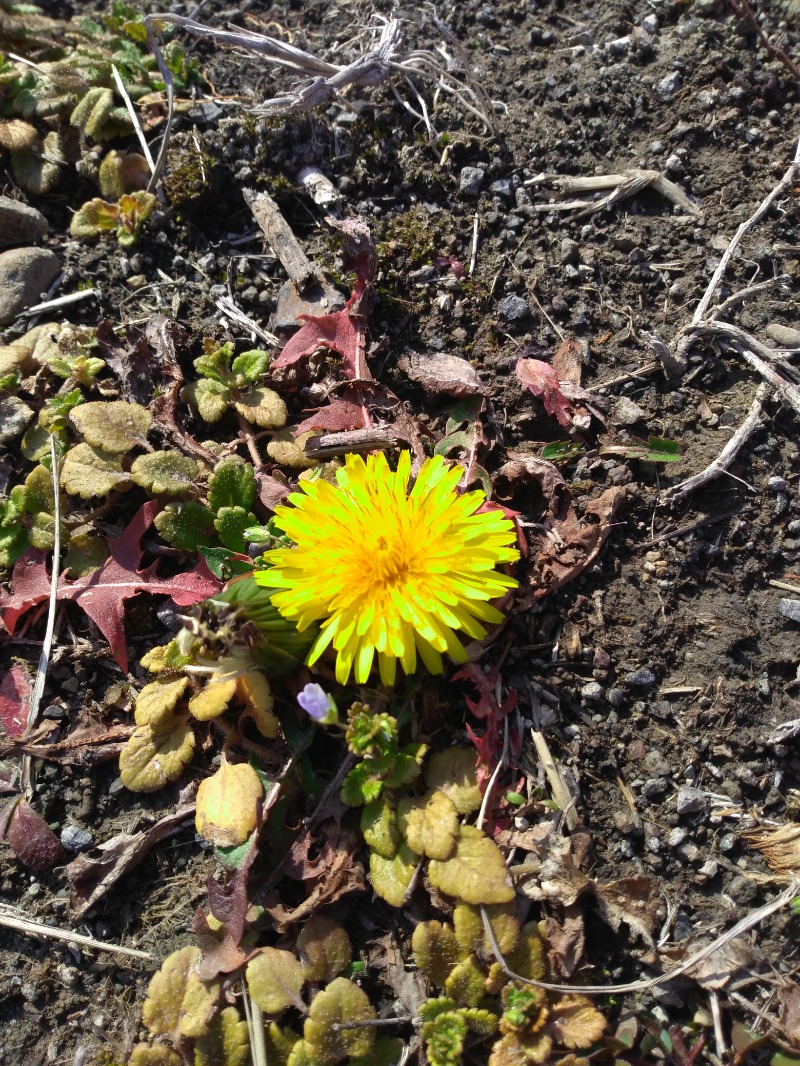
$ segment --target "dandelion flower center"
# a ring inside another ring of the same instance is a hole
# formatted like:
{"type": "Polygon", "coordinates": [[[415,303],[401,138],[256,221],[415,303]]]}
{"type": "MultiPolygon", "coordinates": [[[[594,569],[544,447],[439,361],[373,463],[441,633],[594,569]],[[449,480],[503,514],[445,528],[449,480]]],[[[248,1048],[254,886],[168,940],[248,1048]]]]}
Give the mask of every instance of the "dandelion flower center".
{"type": "Polygon", "coordinates": [[[496,565],[518,559],[513,523],[499,511],[477,512],[486,499],[481,491],[458,494],[455,489],[463,472],[460,467],[448,468],[441,456],[426,460],[409,494],[410,453],[403,452],[396,472],[391,470],[384,455],[348,457],[345,466],[337,472],[337,487],[321,480],[301,482],[302,491],[289,496],[289,506],[278,507],[275,521],[296,546],[265,553],[270,568],[256,574],[258,583],[281,590],[272,597],[273,605],[302,630],[320,621],[320,634],[306,660],[312,665],[329,645],[336,651],[336,679],[345,684],[352,671],[358,684],[366,682],[376,657],[384,684],[394,684],[398,660],[407,675],[416,670],[417,654],[432,673],[443,670],[443,652],[462,662],[467,656],[456,630],[475,640],[487,635],[482,622],[501,622],[503,615],[488,602],[517,584],[516,580],[497,570],[496,565]]]}

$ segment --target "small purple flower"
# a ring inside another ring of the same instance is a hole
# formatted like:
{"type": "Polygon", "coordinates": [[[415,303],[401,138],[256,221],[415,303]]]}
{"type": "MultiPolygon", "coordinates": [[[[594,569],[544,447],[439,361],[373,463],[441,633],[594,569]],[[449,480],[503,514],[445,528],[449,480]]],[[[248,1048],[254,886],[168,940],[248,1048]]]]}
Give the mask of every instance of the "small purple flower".
{"type": "Polygon", "coordinates": [[[338,710],[334,702],[318,683],[308,683],[297,696],[297,700],[301,708],[313,719],[323,724],[330,724],[338,719],[338,710]]]}

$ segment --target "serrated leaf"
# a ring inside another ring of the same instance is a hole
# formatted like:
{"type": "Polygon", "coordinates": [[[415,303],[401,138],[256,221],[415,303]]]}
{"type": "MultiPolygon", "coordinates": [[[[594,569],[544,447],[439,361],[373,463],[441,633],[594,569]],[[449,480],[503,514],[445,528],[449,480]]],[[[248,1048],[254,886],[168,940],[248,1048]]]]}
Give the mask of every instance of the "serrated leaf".
{"type": "Polygon", "coordinates": [[[214,524],[214,514],[209,508],[192,500],[170,503],[154,517],[154,526],[165,541],[184,551],[192,552],[203,546],[213,544],[217,539],[214,524]]]}
{"type": "Polygon", "coordinates": [[[322,1066],[333,1066],[348,1057],[358,1059],[368,1054],[374,1044],[375,1032],[371,1027],[338,1030],[334,1028],[337,1024],[373,1020],[376,1014],[365,992],[345,978],[338,977],[315,997],[304,1025],[303,1034],[310,1058],[322,1066]]]}
{"type": "Polygon", "coordinates": [[[131,475],[136,483],[157,495],[179,495],[191,492],[199,472],[199,464],[193,459],[175,450],[154,452],[137,457],[131,468],[131,475]]]}
{"type": "Polygon", "coordinates": [[[384,858],[389,859],[393,858],[402,839],[397,820],[397,813],[384,796],[365,806],[361,816],[361,830],[365,841],[372,850],[384,858]]]}
{"type": "Polygon", "coordinates": [[[468,1029],[465,1019],[460,1011],[456,1010],[439,1014],[434,1019],[423,1024],[421,1031],[429,1066],[461,1066],[463,1049],[468,1029]]]}
{"type": "Polygon", "coordinates": [[[398,806],[398,825],[410,848],[416,853],[433,859],[444,860],[449,859],[455,851],[459,832],[458,812],[452,800],[443,792],[438,790],[420,799],[404,798],[398,806]]]}
{"type": "Polygon", "coordinates": [[[236,679],[212,679],[201,692],[192,697],[188,705],[189,711],[197,720],[204,721],[212,720],[220,716],[224,712],[236,693],[237,685],[236,679]]]}
{"type": "Polygon", "coordinates": [[[89,402],[78,406],[71,411],[69,416],[70,420],[88,443],[107,452],[124,454],[143,442],[146,438],[152,423],[152,414],[139,404],[119,400],[89,402]]]}
{"type": "Polygon", "coordinates": [[[411,883],[420,858],[402,841],[394,858],[386,859],[374,852],[370,852],[370,876],[374,892],[394,907],[401,907],[411,883]]]}
{"type": "Polygon", "coordinates": [[[251,350],[242,353],[234,359],[231,368],[232,373],[241,379],[243,385],[247,384],[252,385],[264,374],[268,366],[270,357],[268,352],[261,350],[251,350]]]}
{"type": "Polygon", "coordinates": [[[63,460],[60,477],[61,486],[69,495],[76,495],[86,499],[96,496],[106,496],[113,491],[125,491],[130,488],[133,482],[129,474],[122,468],[119,456],[107,454],[87,443],[80,443],[68,451],[63,460]]]}
{"type": "Polygon", "coordinates": [[[338,923],[322,915],[313,915],[305,925],[297,939],[297,950],[303,960],[302,969],[305,980],[311,982],[321,981],[328,983],[341,974],[352,961],[352,948],[348,935],[338,923]]]}
{"type": "MultiPolygon", "coordinates": [[[[493,951],[493,945],[485,933],[481,909],[459,900],[452,915],[456,939],[463,954],[483,952],[490,957],[493,951]]],[[[502,954],[506,957],[517,945],[520,938],[520,925],[514,901],[502,904],[485,905],[485,911],[502,954]]]]}
{"type": "Polygon", "coordinates": [[[194,751],[195,739],[193,731],[183,719],[175,719],[163,723],[156,729],[151,726],[139,726],[127,741],[120,755],[120,777],[124,786],[132,791],[149,793],[161,789],[169,782],[177,779],[190,760],[194,751]]]}
{"type": "Polygon", "coordinates": [[[428,874],[432,885],[444,893],[474,904],[504,903],[513,899],[515,893],[498,846],[477,828],[470,826],[461,826],[454,854],[446,861],[430,860],[428,874]]]}
{"type": "Polygon", "coordinates": [[[79,240],[85,240],[100,236],[104,233],[115,233],[119,224],[119,212],[117,206],[99,198],[95,198],[83,204],[73,216],[70,222],[69,232],[71,236],[79,240]]]}
{"type": "Polygon", "coordinates": [[[177,1033],[182,1011],[183,998],[192,972],[200,957],[200,950],[194,946],[187,946],[169,955],[160,968],[150,980],[147,995],[142,1008],[143,1022],[147,1029],[155,1035],[172,1036],[177,1033]]]}
{"type": "Polygon", "coordinates": [[[246,975],[248,989],[253,1000],[266,1014],[277,1015],[290,1006],[304,1010],[300,992],[304,983],[304,978],[301,963],[291,952],[273,948],[264,948],[247,964],[246,975]]]}
{"type": "Polygon", "coordinates": [[[564,994],[551,1001],[547,1028],[557,1044],[570,1049],[586,1049],[601,1038],[606,1028],[606,1019],[586,996],[564,994]]]}
{"type": "Polygon", "coordinates": [[[255,501],[257,488],[255,480],[253,466],[237,457],[233,456],[219,462],[210,476],[208,484],[208,501],[212,510],[217,511],[226,507],[237,507],[250,509],[255,501]]]}
{"type": "Polygon", "coordinates": [[[433,756],[425,763],[424,782],[429,789],[444,792],[453,802],[459,814],[466,815],[478,809],[481,803],[481,794],[477,782],[477,760],[474,750],[462,748],[450,748],[433,756]]]}
{"type": "Polygon", "coordinates": [[[22,150],[13,154],[11,160],[13,173],[19,185],[26,191],[37,196],[41,196],[52,190],[59,183],[61,176],[61,168],[58,164],[47,159],[34,148],[22,150]]]}
{"type": "Polygon", "coordinates": [[[184,391],[186,399],[196,407],[201,419],[210,424],[218,422],[226,412],[231,401],[230,391],[227,386],[219,382],[205,378],[196,382],[189,384],[184,391]]]}
{"type": "Polygon", "coordinates": [[[459,960],[448,976],[444,986],[446,995],[461,1003],[474,1007],[478,1005],[485,996],[485,972],[473,954],[467,958],[459,960]]]}
{"type": "Polygon", "coordinates": [[[211,1022],[205,1034],[198,1038],[195,1043],[195,1066],[250,1066],[250,1043],[247,1022],[240,1019],[238,1012],[235,1007],[225,1007],[211,1022]]]}
{"type": "Polygon", "coordinates": [[[436,988],[443,989],[448,977],[461,956],[461,950],[452,927],[448,924],[433,920],[418,924],[415,928],[412,937],[412,950],[414,961],[418,968],[436,988]]]}
{"type": "Polygon", "coordinates": [[[196,797],[196,831],[207,840],[221,847],[229,847],[244,843],[248,839],[258,823],[260,803],[263,796],[263,785],[256,771],[248,763],[230,764],[223,752],[219,769],[210,777],[201,782],[196,797]]]}
{"type": "Polygon", "coordinates": [[[301,1039],[298,1034],[289,1029],[281,1029],[274,1020],[265,1029],[265,1042],[267,1063],[271,1066],[286,1066],[288,1059],[293,1048],[301,1039]]]}
{"type": "Polygon", "coordinates": [[[181,677],[177,679],[160,678],[143,687],[136,698],[135,721],[137,725],[158,727],[162,723],[170,720],[174,717],[173,713],[179,701],[189,684],[189,677],[181,677]]]}
{"type": "Polygon", "coordinates": [[[214,521],[214,526],[223,545],[231,551],[243,554],[247,551],[247,541],[244,535],[245,530],[254,525],[257,521],[254,515],[242,507],[235,506],[231,507],[222,507],[217,511],[214,521]]]}
{"type": "Polygon", "coordinates": [[[38,133],[35,127],[22,119],[11,119],[0,122],[0,146],[13,153],[34,145],[38,139],[38,133]]]}
{"type": "Polygon", "coordinates": [[[221,345],[210,339],[203,341],[204,355],[194,361],[194,367],[200,375],[205,378],[227,386],[230,382],[231,366],[234,350],[233,342],[226,342],[221,345]]]}
{"type": "Polygon", "coordinates": [[[285,426],[287,421],[287,410],[285,402],[275,391],[263,386],[257,386],[240,396],[233,404],[236,411],[248,422],[265,429],[275,429],[285,426]]]}

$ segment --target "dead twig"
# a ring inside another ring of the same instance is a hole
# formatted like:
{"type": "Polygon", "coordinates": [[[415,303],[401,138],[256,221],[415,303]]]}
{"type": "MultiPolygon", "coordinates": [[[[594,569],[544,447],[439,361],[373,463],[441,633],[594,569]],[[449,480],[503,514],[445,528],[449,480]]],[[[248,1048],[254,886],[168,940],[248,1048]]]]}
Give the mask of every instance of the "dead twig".
{"type": "Polygon", "coordinates": [[[5,904],[0,904],[0,925],[24,933],[49,939],[53,939],[76,944],[83,947],[117,954],[149,961],[155,958],[151,953],[137,949],[129,948],[97,940],[92,937],[29,920],[5,904]]]}
{"type": "Polygon", "coordinates": [[[652,188],[683,210],[698,217],[702,212],[686,195],[680,187],[655,170],[631,169],[620,173],[592,176],[568,176],[551,173],[543,173],[526,181],[525,185],[553,185],[558,199],[533,205],[535,211],[578,211],[576,219],[591,214],[636,195],[648,188],[652,188]],[[585,198],[562,201],[561,197],[586,194],[592,195],[605,189],[611,190],[607,195],[595,200],[585,198]]]}
{"type": "Polygon", "coordinates": [[[768,386],[762,383],[758,388],[752,402],[750,410],[745,420],[725,446],[722,451],[704,470],[669,488],[662,495],[662,502],[672,502],[690,493],[713,480],[722,473],[727,473],[730,465],[738,453],[753,433],[760,427],[763,413],[763,404],[767,397],[769,390],[768,386]]]}

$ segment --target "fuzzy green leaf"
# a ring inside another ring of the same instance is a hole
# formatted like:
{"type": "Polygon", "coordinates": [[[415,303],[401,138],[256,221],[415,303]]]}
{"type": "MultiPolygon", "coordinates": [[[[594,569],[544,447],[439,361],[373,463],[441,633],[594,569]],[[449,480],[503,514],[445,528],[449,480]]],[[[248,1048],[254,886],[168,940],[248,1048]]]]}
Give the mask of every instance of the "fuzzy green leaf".
{"type": "Polygon", "coordinates": [[[433,859],[446,860],[452,856],[455,850],[459,832],[458,812],[452,800],[443,791],[436,791],[420,799],[404,798],[398,807],[398,825],[410,848],[416,853],[433,859]]]}
{"type": "Polygon", "coordinates": [[[269,947],[261,950],[248,964],[246,970],[246,978],[249,991],[253,1000],[266,1014],[277,1015],[291,1005],[303,1011],[304,1007],[300,994],[304,981],[303,970],[300,961],[290,952],[269,947]]]}
{"type": "Polygon", "coordinates": [[[231,368],[233,374],[239,379],[236,384],[240,387],[255,384],[265,372],[269,363],[269,353],[262,350],[251,350],[241,354],[233,360],[231,368]]]}
{"type": "Polygon", "coordinates": [[[438,921],[432,920],[416,925],[412,937],[412,950],[414,961],[418,968],[436,988],[444,988],[448,977],[459,960],[461,953],[452,926],[438,921]]]}
{"type": "Polygon", "coordinates": [[[233,342],[227,342],[216,348],[213,341],[206,341],[204,344],[205,354],[194,361],[194,367],[203,378],[217,382],[226,386],[232,384],[231,375],[231,361],[233,357],[234,349],[233,342]]]}
{"type": "Polygon", "coordinates": [[[445,861],[431,860],[428,871],[431,884],[446,894],[476,905],[481,904],[503,903],[512,900],[515,894],[499,848],[492,840],[474,826],[461,826],[454,854],[445,861]]]}
{"type": "Polygon", "coordinates": [[[187,386],[184,391],[188,400],[195,405],[201,418],[206,422],[212,424],[218,422],[223,416],[227,410],[230,402],[230,391],[225,385],[217,381],[204,378],[187,386]]]}
{"type": "Polygon", "coordinates": [[[361,817],[361,830],[365,841],[370,848],[379,855],[387,859],[393,859],[402,838],[398,827],[396,811],[384,797],[365,805],[361,817]]]}
{"type": "Polygon", "coordinates": [[[480,807],[481,797],[477,782],[476,754],[474,750],[462,748],[450,748],[431,757],[425,765],[424,780],[429,789],[442,791],[452,800],[459,814],[466,815],[480,807]]]}
{"type": "Polygon", "coordinates": [[[250,509],[255,501],[257,489],[252,465],[235,456],[223,460],[216,465],[208,483],[208,498],[210,506],[215,512],[224,507],[237,507],[250,509]]]}
{"type": "Polygon", "coordinates": [[[119,400],[89,402],[74,408],[70,413],[70,420],[89,444],[106,452],[125,454],[146,439],[152,422],[152,414],[139,404],[119,400]]]}
{"type": "Polygon", "coordinates": [[[213,1018],[206,1032],[196,1039],[194,1066],[250,1066],[250,1044],[247,1022],[240,1019],[238,1012],[235,1007],[228,1006],[213,1018]]]}
{"type": "Polygon", "coordinates": [[[285,402],[275,391],[263,386],[257,386],[240,396],[233,405],[237,412],[248,422],[265,429],[274,429],[284,427],[287,421],[287,410],[285,402]]]}
{"type": "Polygon", "coordinates": [[[321,981],[328,983],[341,974],[350,964],[352,957],[352,948],[348,935],[338,923],[329,918],[318,914],[311,917],[302,930],[297,939],[297,950],[303,959],[302,967],[305,980],[311,982],[321,981]]]}
{"type": "Polygon", "coordinates": [[[70,495],[77,495],[85,499],[95,496],[106,496],[114,490],[124,491],[131,487],[132,481],[129,474],[123,470],[119,458],[115,455],[108,455],[86,443],[82,443],[69,450],[64,458],[60,479],[62,488],[70,495]]]}
{"type": "Polygon", "coordinates": [[[131,475],[136,483],[157,495],[179,495],[191,492],[199,470],[199,464],[193,459],[175,450],[153,452],[138,457],[131,466],[131,475]]]}
{"type": "Polygon", "coordinates": [[[154,519],[154,525],[162,538],[168,543],[184,551],[195,551],[202,546],[214,544],[217,540],[213,512],[206,507],[192,500],[168,504],[154,519]]]}
{"type": "Polygon", "coordinates": [[[333,1027],[340,1023],[374,1020],[376,1013],[363,990],[345,978],[338,977],[315,997],[304,1025],[304,1040],[307,1046],[310,1059],[322,1066],[334,1066],[349,1056],[355,1059],[365,1056],[372,1048],[375,1038],[375,1030],[370,1027],[337,1030],[333,1027]]]}
{"type": "Polygon", "coordinates": [[[394,858],[386,859],[374,852],[370,852],[370,875],[374,892],[394,907],[401,907],[412,881],[419,859],[411,850],[406,843],[402,841],[394,858]]]}

